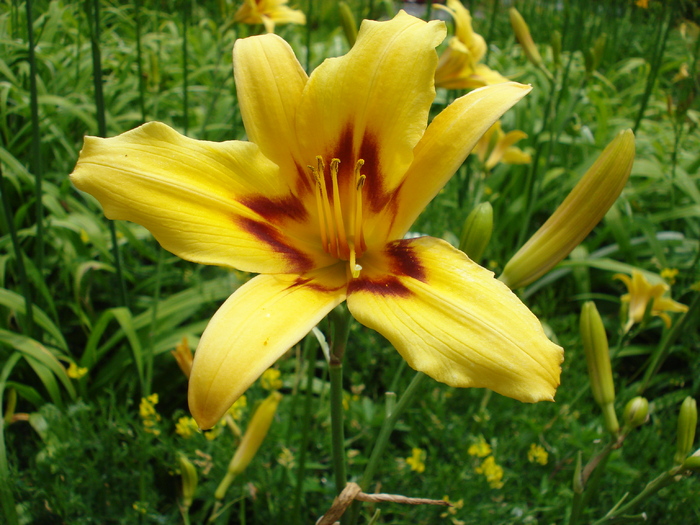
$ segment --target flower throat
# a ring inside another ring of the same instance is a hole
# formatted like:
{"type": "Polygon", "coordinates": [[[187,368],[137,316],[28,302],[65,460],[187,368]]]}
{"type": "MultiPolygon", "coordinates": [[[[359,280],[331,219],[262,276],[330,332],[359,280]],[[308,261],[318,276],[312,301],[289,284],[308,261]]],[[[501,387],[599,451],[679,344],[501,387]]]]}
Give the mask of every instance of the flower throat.
{"type": "Polygon", "coordinates": [[[336,158],[332,159],[329,166],[331,187],[327,188],[326,177],[326,166],[322,157],[317,155],[317,167],[308,166],[315,179],[315,191],[321,241],[325,252],[339,259],[349,261],[349,267],[353,277],[358,278],[362,268],[357,262],[366,249],[362,226],[362,191],[366,176],[360,173],[365,160],[359,159],[355,165],[351,188],[346,202],[347,214],[343,213],[342,195],[339,190],[338,175],[340,160],[336,158]],[[345,220],[348,224],[346,229],[345,220]]]}

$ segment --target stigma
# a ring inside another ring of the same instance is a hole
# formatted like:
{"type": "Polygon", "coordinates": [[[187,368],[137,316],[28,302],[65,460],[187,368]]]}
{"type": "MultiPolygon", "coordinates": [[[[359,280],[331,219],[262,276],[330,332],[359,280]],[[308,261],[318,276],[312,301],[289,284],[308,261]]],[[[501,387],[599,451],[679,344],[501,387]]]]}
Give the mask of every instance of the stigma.
{"type": "Polygon", "coordinates": [[[363,198],[362,194],[366,176],[360,173],[365,160],[359,159],[355,165],[353,175],[350,180],[341,185],[338,178],[340,159],[332,158],[327,175],[325,162],[321,156],[316,156],[317,163],[316,167],[308,166],[314,178],[315,193],[321,243],[325,252],[336,258],[347,261],[353,278],[359,277],[362,268],[358,262],[366,249],[362,226],[363,208],[362,204],[363,198]]]}

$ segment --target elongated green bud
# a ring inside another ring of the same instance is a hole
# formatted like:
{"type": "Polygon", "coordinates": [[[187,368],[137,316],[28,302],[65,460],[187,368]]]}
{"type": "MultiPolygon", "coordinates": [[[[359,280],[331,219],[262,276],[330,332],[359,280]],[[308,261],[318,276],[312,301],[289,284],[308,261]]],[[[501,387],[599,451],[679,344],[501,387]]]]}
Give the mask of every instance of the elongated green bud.
{"type": "Polygon", "coordinates": [[[580,322],[580,330],[587,363],[592,393],[595,400],[602,410],[606,429],[613,434],[617,434],[619,430],[619,425],[614,407],[615,393],[610,361],[608,342],[602,320],[593,302],[589,301],[583,305],[580,322]]]}
{"type": "Polygon", "coordinates": [[[499,279],[512,289],[527,285],[546,273],[571,252],[588,234],[602,218],[618,197],[626,183],[632,168],[635,150],[634,135],[630,129],[620,133],[606,148],[558,208],[539,230],[525,243],[506,265],[499,279]]]}
{"type": "Polygon", "coordinates": [[[245,470],[257,452],[268,432],[282,396],[279,392],[274,391],[259,405],[251,419],[240,443],[234,455],[229,464],[227,473],[215,492],[215,498],[219,500],[223,499],[228,488],[234,478],[245,470]]]}
{"type": "Polygon", "coordinates": [[[509,11],[511,25],[518,41],[522,47],[529,61],[534,65],[538,67],[542,66],[542,59],[533,40],[528,26],[520,13],[512,6],[509,11]]]}
{"type": "Polygon", "coordinates": [[[182,482],[182,504],[184,508],[189,509],[193,501],[198,483],[198,477],[196,467],[182,454],[178,454],[178,462],[181,474],[182,482]]]}
{"type": "Polygon", "coordinates": [[[684,463],[686,459],[693,447],[698,417],[696,401],[690,397],[686,397],[681,406],[678,420],[677,439],[677,447],[674,459],[675,463],[680,464],[684,463]]]}
{"type": "Polygon", "coordinates": [[[593,68],[596,69],[598,68],[602,61],[603,56],[607,40],[607,33],[602,33],[596,40],[592,49],[593,59],[593,68]]]}
{"type": "Polygon", "coordinates": [[[623,414],[623,421],[625,426],[631,429],[635,428],[643,424],[648,420],[649,404],[648,400],[646,398],[638,396],[630,400],[625,407],[623,414]]]}
{"type": "Polygon", "coordinates": [[[357,38],[358,30],[355,18],[349,6],[346,2],[342,1],[338,5],[339,9],[341,24],[346,38],[350,47],[353,47],[357,38]]]}
{"type": "Polygon", "coordinates": [[[700,472],[700,448],[695,453],[687,458],[683,463],[683,467],[687,469],[691,470],[695,472],[700,472]]]}
{"type": "Polygon", "coordinates": [[[489,202],[483,202],[476,206],[470,213],[465,221],[461,234],[460,239],[459,249],[469,256],[469,258],[478,263],[482,259],[483,253],[489,242],[493,231],[493,208],[489,202]]]}
{"type": "Polygon", "coordinates": [[[582,465],[582,455],[581,451],[578,451],[575,467],[573,481],[573,489],[575,494],[582,494],[584,491],[583,470],[582,465]]]}

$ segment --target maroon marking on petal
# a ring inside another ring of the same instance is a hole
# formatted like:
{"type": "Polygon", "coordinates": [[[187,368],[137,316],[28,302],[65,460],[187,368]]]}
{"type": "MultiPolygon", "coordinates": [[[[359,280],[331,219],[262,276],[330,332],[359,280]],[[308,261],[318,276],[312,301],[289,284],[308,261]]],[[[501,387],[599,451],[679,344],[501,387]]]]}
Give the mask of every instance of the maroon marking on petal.
{"type": "Polygon", "coordinates": [[[397,297],[408,297],[414,294],[394,276],[387,276],[379,279],[371,279],[364,277],[351,280],[348,286],[348,295],[357,292],[365,292],[377,295],[397,297]]]}
{"type": "Polygon", "coordinates": [[[298,222],[302,222],[308,217],[308,213],[302,201],[296,195],[290,194],[284,197],[270,198],[260,195],[248,197],[241,199],[241,203],[271,222],[279,222],[285,219],[291,219],[298,222]]]}
{"type": "Polygon", "coordinates": [[[405,276],[413,278],[422,282],[426,282],[426,271],[415,251],[409,243],[411,241],[401,240],[388,243],[385,248],[385,252],[390,260],[390,267],[392,275],[405,276]]]}
{"type": "Polygon", "coordinates": [[[388,192],[384,184],[385,176],[382,171],[379,150],[379,145],[377,137],[365,131],[360,149],[359,155],[365,162],[362,171],[366,176],[363,193],[372,211],[377,213],[383,209],[391,199],[391,193],[388,192]]]}
{"type": "Polygon", "coordinates": [[[235,219],[243,229],[261,241],[268,245],[276,252],[283,255],[294,267],[295,271],[299,273],[303,273],[313,268],[313,260],[301,251],[291,246],[285,242],[281,233],[275,228],[267,224],[251,219],[240,217],[236,217],[235,219]]]}
{"type": "Polygon", "coordinates": [[[302,197],[306,195],[314,190],[314,184],[313,177],[310,172],[309,168],[306,166],[302,166],[297,163],[295,163],[297,174],[295,189],[296,194],[302,197]]]}
{"type": "Polygon", "coordinates": [[[328,293],[338,291],[346,285],[344,284],[338,287],[331,287],[325,286],[317,282],[315,282],[310,278],[299,277],[287,288],[290,289],[302,286],[309,289],[328,293]]]}

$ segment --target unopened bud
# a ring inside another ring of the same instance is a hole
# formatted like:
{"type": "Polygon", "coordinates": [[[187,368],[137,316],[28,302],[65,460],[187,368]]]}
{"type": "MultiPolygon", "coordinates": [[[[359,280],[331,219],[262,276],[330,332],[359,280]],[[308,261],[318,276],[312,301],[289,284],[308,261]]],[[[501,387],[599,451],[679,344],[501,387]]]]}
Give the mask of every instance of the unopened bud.
{"type": "Polygon", "coordinates": [[[700,448],[694,454],[684,460],[683,467],[687,469],[691,470],[695,472],[700,472],[700,448]]]}
{"type": "Polygon", "coordinates": [[[693,447],[697,423],[697,407],[695,399],[690,397],[686,397],[681,406],[678,420],[677,439],[677,447],[674,459],[675,463],[680,464],[684,463],[686,459],[693,447]]]}
{"type": "Polygon", "coordinates": [[[623,417],[624,424],[631,429],[639,426],[643,424],[648,420],[649,404],[648,400],[646,398],[638,396],[630,400],[627,404],[624,410],[623,417]]]}
{"type": "Polygon", "coordinates": [[[580,330],[587,363],[592,393],[595,400],[602,410],[606,429],[611,433],[616,435],[619,430],[619,425],[614,407],[615,393],[610,362],[608,342],[602,320],[593,302],[589,301],[583,304],[580,322],[580,330]]]}
{"type": "Polygon", "coordinates": [[[184,508],[188,509],[192,504],[198,483],[198,477],[196,467],[182,454],[178,454],[178,462],[181,474],[182,482],[182,504],[184,508]]]}
{"type": "Polygon", "coordinates": [[[620,194],[627,181],[633,164],[635,149],[633,131],[627,130],[620,133],[606,148],[558,208],[539,230],[525,243],[506,265],[499,279],[512,289],[527,285],[546,273],[564,258],[581,242],[603,217],[620,194]]]}
{"type": "Polygon", "coordinates": [[[477,205],[469,214],[465,222],[461,233],[460,240],[459,249],[465,253],[469,258],[478,263],[481,259],[491,237],[493,229],[493,208],[489,202],[484,202],[477,205]]]}
{"type": "Polygon", "coordinates": [[[6,390],[7,398],[5,410],[4,415],[4,421],[5,425],[9,425],[13,420],[15,413],[17,401],[17,393],[14,388],[10,388],[6,390]]]}
{"type": "Polygon", "coordinates": [[[349,6],[346,2],[342,1],[338,5],[340,14],[340,18],[343,31],[350,47],[353,47],[357,38],[358,30],[355,18],[349,6]]]}
{"type": "Polygon", "coordinates": [[[175,350],[171,352],[178,365],[187,378],[189,378],[191,372],[193,360],[193,354],[190,348],[186,337],[183,337],[182,341],[176,345],[175,350]]]}
{"type": "Polygon", "coordinates": [[[522,47],[529,61],[534,65],[538,67],[542,66],[542,59],[533,40],[528,26],[520,13],[513,6],[509,10],[511,25],[518,41],[522,47]]]}

